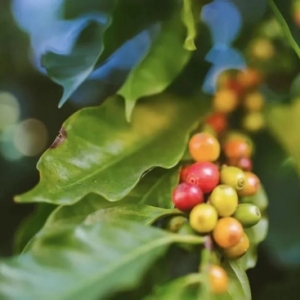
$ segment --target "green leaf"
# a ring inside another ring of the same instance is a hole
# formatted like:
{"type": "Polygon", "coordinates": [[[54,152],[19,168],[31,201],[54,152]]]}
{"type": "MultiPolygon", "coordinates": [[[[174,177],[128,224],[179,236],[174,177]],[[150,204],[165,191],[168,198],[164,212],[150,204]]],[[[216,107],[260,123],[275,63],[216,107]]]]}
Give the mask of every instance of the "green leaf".
{"type": "MultiPolygon", "coordinates": [[[[280,10],[274,0],[269,0],[269,5],[274,14],[275,17],[278,22],[282,28],[287,40],[291,46],[298,56],[300,59],[300,49],[298,44],[295,39],[285,18],[282,14],[280,10]]],[[[282,5],[287,4],[283,2],[284,1],[282,1],[284,4],[282,5]]]]}
{"type": "Polygon", "coordinates": [[[117,201],[127,195],[135,186],[144,172],[156,166],[170,168],[177,164],[183,155],[189,134],[200,115],[205,113],[204,107],[209,103],[201,103],[199,99],[181,99],[165,95],[161,95],[147,101],[141,102],[137,107],[131,124],[126,122],[123,112],[124,107],[122,101],[117,97],[110,98],[102,107],[87,108],[77,112],[64,123],[63,129],[54,146],[45,152],[38,164],[41,179],[38,185],[30,191],[15,198],[19,202],[49,202],[55,204],[73,204],[89,193],[96,193],[111,201],[117,201]]]}
{"type": "Polygon", "coordinates": [[[190,52],[184,49],[182,36],[184,32],[184,27],[180,19],[178,12],[176,11],[172,19],[164,23],[160,34],[151,47],[147,55],[131,72],[123,85],[117,93],[125,98],[126,108],[126,119],[131,121],[132,112],[138,99],[142,97],[148,96],[160,93],[168,87],[184,67],[188,61],[191,55],[190,52]]]}
{"type": "Polygon", "coordinates": [[[136,223],[135,222],[103,222],[91,225],[71,226],[49,230],[32,244],[28,252],[15,259],[4,261],[0,264],[0,299],[18,299],[22,300],[37,299],[75,300],[84,299],[104,299],[113,292],[120,291],[136,287],[147,270],[157,259],[163,255],[171,244],[177,242],[196,243],[203,243],[203,238],[194,236],[183,237],[167,233],[163,231],[136,223]]]}
{"type": "Polygon", "coordinates": [[[300,124],[299,120],[300,114],[300,100],[296,100],[290,105],[282,104],[270,106],[266,113],[267,125],[271,133],[279,142],[283,147],[288,154],[292,156],[295,161],[295,165],[299,175],[300,175],[300,134],[299,136],[300,128],[300,124]]]}
{"type": "Polygon", "coordinates": [[[119,1],[113,13],[112,22],[105,32],[103,39],[104,49],[97,63],[98,64],[102,63],[115,51],[124,43],[146,28],[169,18],[176,3],[172,0],[164,0],[164,4],[162,6],[160,0],[145,0],[141,1],[123,0],[119,1]],[[158,5],[160,9],[157,9],[158,5]]]}
{"type": "Polygon", "coordinates": [[[263,186],[261,185],[260,189],[258,190],[256,194],[251,196],[243,197],[240,199],[241,203],[251,203],[255,205],[263,212],[268,206],[268,197],[263,186]]]}
{"type": "Polygon", "coordinates": [[[190,274],[186,276],[176,279],[162,286],[158,287],[154,290],[153,294],[143,300],[157,300],[155,299],[164,300],[178,300],[187,299],[185,300],[193,299],[197,300],[197,294],[192,288],[199,286],[203,279],[203,277],[200,273],[190,274]]]}
{"type": "Polygon", "coordinates": [[[227,293],[231,296],[233,300],[237,299],[246,300],[251,300],[251,292],[247,275],[245,271],[243,269],[239,261],[235,260],[227,260],[229,261],[225,261],[222,265],[225,270],[226,271],[229,278],[229,288],[227,293]]]}
{"type": "Polygon", "coordinates": [[[17,231],[15,235],[14,246],[14,252],[17,253],[21,253],[26,245],[30,240],[43,226],[50,213],[52,212],[55,207],[55,206],[44,203],[40,203],[42,204],[38,204],[34,212],[27,218],[22,222],[17,231]]]}
{"type": "Polygon", "coordinates": [[[179,166],[165,172],[159,177],[155,177],[155,181],[153,184],[142,197],[139,203],[149,204],[163,208],[173,208],[174,206],[172,202],[172,192],[179,182],[179,166]]]}
{"type": "Polygon", "coordinates": [[[143,224],[150,225],[159,219],[166,216],[175,215],[179,215],[183,213],[176,209],[166,209],[140,204],[118,204],[120,205],[109,206],[111,207],[102,208],[91,214],[85,219],[85,224],[91,224],[96,223],[100,221],[113,221],[114,219],[119,220],[119,219],[138,222],[143,224]]]}
{"type": "Polygon", "coordinates": [[[104,32],[110,23],[110,15],[112,14],[116,1],[106,0],[106,5],[102,5],[101,13],[107,15],[108,21],[104,24],[94,21],[90,21],[80,35],[80,36],[72,50],[71,54],[67,55],[62,55],[51,52],[47,52],[42,58],[42,64],[46,69],[49,77],[55,82],[63,86],[63,94],[59,104],[59,108],[63,105],[76,89],[80,86],[93,70],[101,53],[103,50],[103,46],[102,39],[104,32]]]}
{"type": "Polygon", "coordinates": [[[200,1],[192,0],[183,0],[182,15],[181,13],[182,21],[186,27],[187,33],[187,35],[184,44],[185,49],[192,51],[196,50],[195,42],[194,41],[197,35],[197,30],[199,19],[201,5],[200,7],[200,1]]]}
{"type": "Polygon", "coordinates": [[[254,268],[257,262],[257,248],[260,243],[264,241],[267,235],[268,231],[268,219],[267,217],[263,215],[261,221],[260,219],[259,223],[250,228],[246,229],[245,230],[250,242],[250,246],[247,252],[239,261],[244,270],[247,270],[251,268],[254,268]]]}

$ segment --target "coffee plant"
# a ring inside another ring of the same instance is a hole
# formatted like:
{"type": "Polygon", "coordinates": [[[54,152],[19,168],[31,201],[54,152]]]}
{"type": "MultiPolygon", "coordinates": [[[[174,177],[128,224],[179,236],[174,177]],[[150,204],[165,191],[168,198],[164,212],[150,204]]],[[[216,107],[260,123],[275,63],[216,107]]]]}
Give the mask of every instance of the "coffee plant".
{"type": "MultiPolygon", "coordinates": [[[[268,199],[264,186],[265,168],[272,171],[267,158],[273,154],[272,144],[262,147],[266,141],[261,137],[267,134],[280,145],[291,159],[287,164],[300,172],[300,130],[299,49],[300,1],[264,0],[247,1],[243,0],[98,0],[25,1],[16,0],[11,3],[15,20],[30,39],[32,51],[31,60],[36,69],[61,86],[63,91],[59,107],[71,100],[79,109],[64,122],[55,140],[38,161],[39,183],[30,190],[14,198],[17,203],[36,203],[36,211],[20,226],[15,239],[16,256],[0,261],[0,299],[115,299],[174,300],[179,299],[252,300],[247,271],[257,264],[257,250],[268,234],[268,211],[272,209],[272,198],[268,199]]],[[[282,224],[281,235],[271,237],[273,252],[287,264],[292,264],[285,255],[291,249],[288,242],[278,247],[278,240],[283,239],[288,228],[282,224]]],[[[289,205],[283,198],[281,211],[289,205]]]]}

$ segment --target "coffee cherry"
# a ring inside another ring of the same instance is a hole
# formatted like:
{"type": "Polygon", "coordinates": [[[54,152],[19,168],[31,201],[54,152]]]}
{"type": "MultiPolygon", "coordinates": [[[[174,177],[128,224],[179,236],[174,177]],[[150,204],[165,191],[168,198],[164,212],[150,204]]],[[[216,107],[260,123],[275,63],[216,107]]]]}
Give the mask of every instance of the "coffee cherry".
{"type": "Polygon", "coordinates": [[[239,204],[233,216],[235,218],[244,226],[242,227],[251,227],[255,225],[260,221],[261,217],[261,213],[259,208],[255,205],[248,203],[242,203],[244,204],[239,204]]]}
{"type": "Polygon", "coordinates": [[[250,172],[244,172],[245,178],[245,184],[243,188],[238,191],[239,196],[250,196],[256,194],[260,187],[260,181],[259,179],[254,173],[250,172]]]}
{"type": "Polygon", "coordinates": [[[269,60],[274,56],[275,52],[274,46],[273,45],[270,41],[269,39],[263,38],[256,38],[252,43],[250,47],[250,52],[252,57],[256,57],[257,59],[264,60],[269,60]]]}
{"type": "Polygon", "coordinates": [[[213,231],[213,237],[215,241],[220,247],[225,248],[233,247],[233,246],[237,245],[241,238],[243,234],[244,233],[243,228],[240,222],[234,218],[230,217],[220,218],[219,220],[213,231]]]}
{"type": "Polygon", "coordinates": [[[219,176],[220,178],[218,167],[212,163],[208,162],[198,162],[191,165],[188,170],[185,181],[186,182],[190,184],[197,185],[204,193],[208,193],[212,191],[217,185],[219,182],[219,176]]]}
{"type": "Polygon", "coordinates": [[[246,253],[249,248],[250,244],[248,236],[244,233],[243,233],[242,237],[238,243],[234,246],[223,250],[223,254],[228,258],[233,259],[237,259],[241,257],[246,253]]]}
{"type": "Polygon", "coordinates": [[[166,225],[166,230],[167,230],[171,232],[177,233],[182,226],[187,223],[187,219],[185,217],[181,216],[172,216],[168,221],[166,225]]]}
{"type": "Polygon", "coordinates": [[[262,74],[260,74],[258,70],[252,69],[248,69],[244,71],[243,71],[238,74],[237,79],[241,86],[245,88],[250,88],[258,86],[262,81],[262,74]]]}
{"type": "Polygon", "coordinates": [[[195,161],[213,161],[217,160],[220,154],[220,145],[218,141],[215,137],[210,134],[206,132],[196,134],[190,139],[189,144],[189,151],[192,157],[195,161]]]}
{"type": "Polygon", "coordinates": [[[207,233],[213,230],[215,227],[217,223],[218,219],[218,217],[216,209],[212,206],[208,204],[203,203],[198,205],[193,208],[190,214],[190,226],[196,231],[200,233],[207,233]]]}
{"type": "Polygon", "coordinates": [[[243,128],[250,132],[256,132],[263,129],[265,126],[265,120],[264,115],[260,112],[250,112],[252,113],[248,113],[244,118],[242,122],[243,128]]]}
{"type": "Polygon", "coordinates": [[[175,207],[183,211],[189,210],[193,208],[196,205],[203,202],[204,201],[203,194],[200,188],[197,186],[190,184],[184,183],[180,183],[174,190],[172,196],[172,200],[175,207]]]}
{"type": "Polygon", "coordinates": [[[211,265],[209,269],[209,279],[210,287],[211,291],[215,294],[221,294],[225,293],[228,289],[228,277],[224,269],[221,267],[217,265],[211,265]]]}
{"type": "Polygon", "coordinates": [[[251,144],[248,143],[247,140],[240,138],[232,138],[225,143],[224,148],[224,152],[226,157],[230,159],[245,157],[249,158],[250,157],[251,157],[253,150],[251,144]]]}
{"type": "Polygon", "coordinates": [[[244,171],[251,171],[252,169],[252,162],[250,158],[245,157],[241,157],[239,158],[232,158],[227,160],[227,164],[230,166],[234,166],[243,170],[244,171]]]}
{"type": "Polygon", "coordinates": [[[244,100],[244,105],[245,109],[249,112],[254,112],[261,111],[263,107],[265,99],[264,99],[263,95],[259,92],[254,92],[247,94],[247,95],[244,100]]]}
{"type": "Polygon", "coordinates": [[[237,190],[242,190],[245,185],[245,180],[246,180],[244,172],[240,169],[236,167],[230,166],[223,166],[221,169],[220,175],[221,183],[228,185],[232,187],[237,190]]]}
{"type": "Polygon", "coordinates": [[[186,178],[187,173],[190,166],[191,165],[185,165],[181,167],[180,172],[180,182],[184,182],[186,178]]]}
{"type": "Polygon", "coordinates": [[[215,111],[220,113],[224,113],[226,114],[231,112],[236,109],[236,108],[238,104],[238,96],[236,92],[232,90],[228,89],[223,89],[219,91],[218,91],[213,99],[213,106],[215,111]]]}
{"type": "Polygon", "coordinates": [[[212,113],[206,120],[206,124],[207,124],[212,127],[215,132],[219,134],[225,131],[228,126],[228,124],[227,115],[222,113],[212,113]]]}
{"type": "Polygon", "coordinates": [[[232,215],[235,211],[237,207],[238,203],[238,196],[236,191],[232,187],[225,185],[218,185],[212,192],[209,202],[215,207],[217,211],[219,216],[223,217],[227,217],[232,215]]]}

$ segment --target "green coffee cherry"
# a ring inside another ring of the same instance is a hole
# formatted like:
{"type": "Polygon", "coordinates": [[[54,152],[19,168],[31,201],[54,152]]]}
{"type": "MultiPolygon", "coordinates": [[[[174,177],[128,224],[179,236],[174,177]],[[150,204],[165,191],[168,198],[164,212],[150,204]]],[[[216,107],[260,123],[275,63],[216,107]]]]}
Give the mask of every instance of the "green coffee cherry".
{"type": "Polygon", "coordinates": [[[258,207],[252,204],[249,203],[239,204],[233,216],[235,218],[244,226],[242,227],[251,227],[253,226],[259,222],[261,218],[261,213],[258,207]]]}
{"type": "Polygon", "coordinates": [[[232,166],[223,166],[221,170],[220,175],[221,183],[230,186],[235,189],[238,190],[242,190],[245,185],[245,180],[246,180],[244,172],[240,169],[236,167],[232,166]]]}
{"type": "Polygon", "coordinates": [[[223,217],[227,217],[232,215],[235,211],[237,207],[238,203],[238,196],[236,191],[233,187],[226,185],[222,184],[222,185],[217,186],[213,191],[210,197],[210,203],[215,207],[217,211],[219,216],[223,217]]]}
{"type": "Polygon", "coordinates": [[[185,217],[181,216],[172,216],[168,221],[166,226],[166,230],[176,233],[177,233],[182,226],[186,223],[187,223],[187,219],[185,217]]]}

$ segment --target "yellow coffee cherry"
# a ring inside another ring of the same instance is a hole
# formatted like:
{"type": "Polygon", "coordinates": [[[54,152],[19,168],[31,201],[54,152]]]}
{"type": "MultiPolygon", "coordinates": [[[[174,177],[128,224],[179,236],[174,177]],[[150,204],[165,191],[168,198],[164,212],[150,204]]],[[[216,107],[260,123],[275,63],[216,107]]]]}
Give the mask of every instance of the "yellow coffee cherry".
{"type": "Polygon", "coordinates": [[[259,92],[253,92],[247,94],[244,100],[244,105],[245,109],[249,112],[258,112],[262,110],[264,105],[265,100],[263,95],[259,92]]]}
{"type": "Polygon", "coordinates": [[[235,91],[228,89],[223,89],[219,91],[218,91],[213,99],[213,106],[215,111],[221,113],[229,113],[235,110],[237,106],[239,101],[237,93],[235,91]]]}

